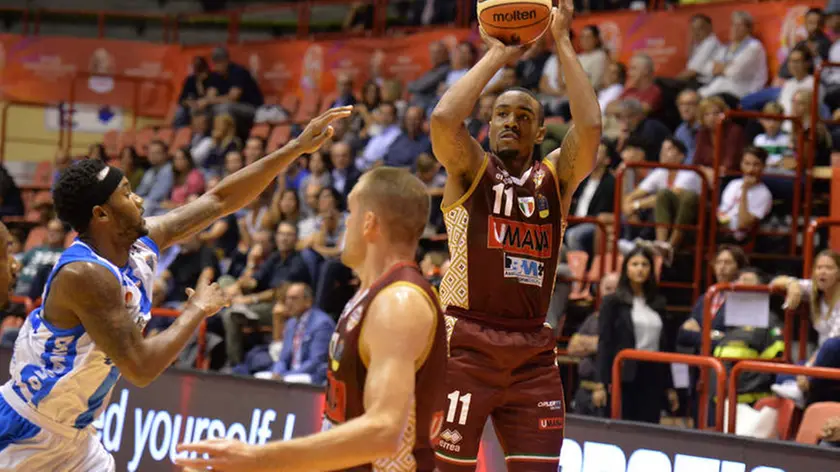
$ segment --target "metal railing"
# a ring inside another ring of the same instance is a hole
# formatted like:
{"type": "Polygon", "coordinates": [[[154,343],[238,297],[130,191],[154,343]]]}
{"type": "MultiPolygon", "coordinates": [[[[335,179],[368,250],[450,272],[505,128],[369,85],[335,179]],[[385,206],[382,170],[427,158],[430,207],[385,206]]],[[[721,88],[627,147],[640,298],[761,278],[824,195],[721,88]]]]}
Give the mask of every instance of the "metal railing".
{"type": "Polygon", "coordinates": [[[840,226],[840,218],[830,218],[822,217],[814,220],[809,223],[806,229],[803,247],[803,278],[808,279],[812,278],[812,268],[815,261],[814,246],[814,239],[816,231],[822,227],[827,227],[840,226]]]}
{"type": "Polygon", "coordinates": [[[690,288],[693,292],[693,300],[700,296],[702,285],[702,276],[704,237],[705,233],[705,218],[709,193],[713,193],[700,167],[680,164],[670,164],[655,162],[633,162],[627,164],[617,172],[615,179],[614,206],[613,210],[614,218],[614,234],[612,246],[613,267],[617,268],[618,258],[618,241],[620,237],[622,225],[642,227],[660,227],[664,226],[670,229],[677,229],[695,232],[695,257],[693,271],[693,278],[691,283],[662,281],[659,286],[675,288],[690,288]],[[697,224],[691,225],[639,222],[622,222],[623,185],[625,173],[627,168],[636,168],[653,169],[660,168],[675,171],[690,171],[698,175],[702,183],[700,197],[698,201],[697,215],[697,224]]]}
{"type": "MultiPolygon", "coordinates": [[[[736,415],[737,401],[737,382],[739,377],[742,372],[751,372],[777,374],[802,375],[840,381],[840,369],[820,367],[811,367],[756,361],[745,360],[738,363],[734,366],[730,374],[728,385],[728,395],[727,402],[729,406],[729,412],[727,428],[728,432],[734,434],[736,425],[737,413],[736,415]]],[[[723,408],[718,408],[718,410],[723,410],[723,408]]]]}
{"type": "MultiPolygon", "coordinates": [[[[710,357],[673,353],[644,351],[631,349],[624,349],[617,354],[612,367],[612,393],[611,403],[612,419],[621,419],[621,392],[622,388],[621,375],[622,363],[627,360],[670,364],[675,363],[714,369],[716,373],[716,390],[717,398],[723,399],[725,391],[726,372],[720,360],[710,357]]],[[[703,430],[708,423],[708,390],[705,384],[699,384],[700,396],[698,407],[698,423],[703,430]]],[[[716,408],[714,429],[723,432],[723,408],[716,408]]]]}

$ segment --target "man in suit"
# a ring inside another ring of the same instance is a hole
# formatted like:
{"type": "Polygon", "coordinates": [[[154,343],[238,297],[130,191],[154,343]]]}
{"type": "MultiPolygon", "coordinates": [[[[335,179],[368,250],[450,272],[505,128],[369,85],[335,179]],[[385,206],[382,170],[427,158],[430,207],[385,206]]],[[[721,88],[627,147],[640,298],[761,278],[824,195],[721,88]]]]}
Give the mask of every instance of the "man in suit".
{"type": "Polygon", "coordinates": [[[333,185],[345,200],[356,183],[361,175],[361,173],[354,164],[353,150],[349,144],[345,142],[336,142],[330,150],[330,157],[333,165],[332,176],[333,185]]]}
{"type": "MultiPolygon", "coordinates": [[[[605,220],[612,217],[614,200],[615,180],[609,169],[614,152],[607,143],[603,143],[599,146],[596,166],[592,172],[580,185],[573,196],[570,214],[576,217],[593,217],[605,220]]],[[[570,250],[577,251],[585,251],[591,255],[595,248],[595,239],[597,227],[594,223],[581,223],[571,227],[566,231],[564,241],[570,250]]]]}
{"type": "Polygon", "coordinates": [[[284,327],[283,344],[279,359],[271,369],[275,378],[280,378],[286,381],[321,385],[325,383],[330,339],[336,325],[331,317],[322,311],[313,307],[313,290],[305,283],[294,283],[287,289],[284,306],[286,313],[289,318],[284,327]]]}

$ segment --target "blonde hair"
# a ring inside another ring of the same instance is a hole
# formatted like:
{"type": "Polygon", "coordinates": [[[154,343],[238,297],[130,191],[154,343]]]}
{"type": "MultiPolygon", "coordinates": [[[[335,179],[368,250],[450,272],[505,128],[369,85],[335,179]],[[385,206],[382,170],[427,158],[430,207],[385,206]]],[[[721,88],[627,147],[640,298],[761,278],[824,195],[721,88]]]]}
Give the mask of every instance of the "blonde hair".
{"type": "Polygon", "coordinates": [[[394,242],[416,244],[423,233],[429,219],[430,209],[430,200],[424,184],[420,180],[405,169],[382,166],[363,174],[354,192],[357,194],[361,208],[371,210],[383,223],[387,237],[394,242]]]}
{"type": "Polygon", "coordinates": [[[698,105],[698,114],[701,116],[706,113],[713,107],[720,110],[721,112],[725,112],[729,110],[729,108],[725,101],[721,98],[717,96],[708,97],[701,100],[698,105]]]}
{"type": "Polygon", "coordinates": [[[761,112],[768,113],[784,115],[785,110],[781,104],[777,102],[769,102],[765,104],[761,112]]]}
{"type": "MultiPolygon", "coordinates": [[[[809,292],[811,317],[812,323],[816,322],[821,318],[826,317],[828,313],[822,313],[822,309],[820,301],[824,300],[829,307],[829,314],[837,300],[825,300],[826,294],[819,290],[816,284],[812,282],[810,293],[809,292]]],[[[830,249],[827,249],[820,252],[814,259],[814,270],[816,270],[816,261],[823,257],[827,257],[833,260],[834,264],[840,269],[840,253],[837,252],[830,249]]],[[[813,280],[813,271],[810,278],[813,280]]]]}

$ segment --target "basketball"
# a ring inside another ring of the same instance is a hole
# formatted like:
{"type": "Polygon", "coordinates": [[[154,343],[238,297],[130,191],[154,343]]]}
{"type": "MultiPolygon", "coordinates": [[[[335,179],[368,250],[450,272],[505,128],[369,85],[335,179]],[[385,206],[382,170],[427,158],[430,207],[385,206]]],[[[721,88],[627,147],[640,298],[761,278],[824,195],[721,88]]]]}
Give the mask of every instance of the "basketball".
{"type": "Polygon", "coordinates": [[[540,38],[548,28],[552,6],[552,0],[478,0],[477,5],[478,18],[481,25],[488,34],[508,45],[525,45],[533,42],[540,38]]]}

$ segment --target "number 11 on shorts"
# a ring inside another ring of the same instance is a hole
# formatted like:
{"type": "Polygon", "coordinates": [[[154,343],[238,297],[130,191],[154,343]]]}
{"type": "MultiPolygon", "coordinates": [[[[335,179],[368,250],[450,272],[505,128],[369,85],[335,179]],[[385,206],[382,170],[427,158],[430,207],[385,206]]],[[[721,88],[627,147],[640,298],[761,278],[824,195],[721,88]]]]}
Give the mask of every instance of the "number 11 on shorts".
{"type": "Polygon", "coordinates": [[[449,423],[454,423],[459,401],[461,404],[461,411],[458,420],[458,424],[462,425],[466,425],[470,406],[471,394],[467,394],[461,395],[460,390],[456,390],[447,395],[449,401],[449,405],[446,420],[449,423]]]}

